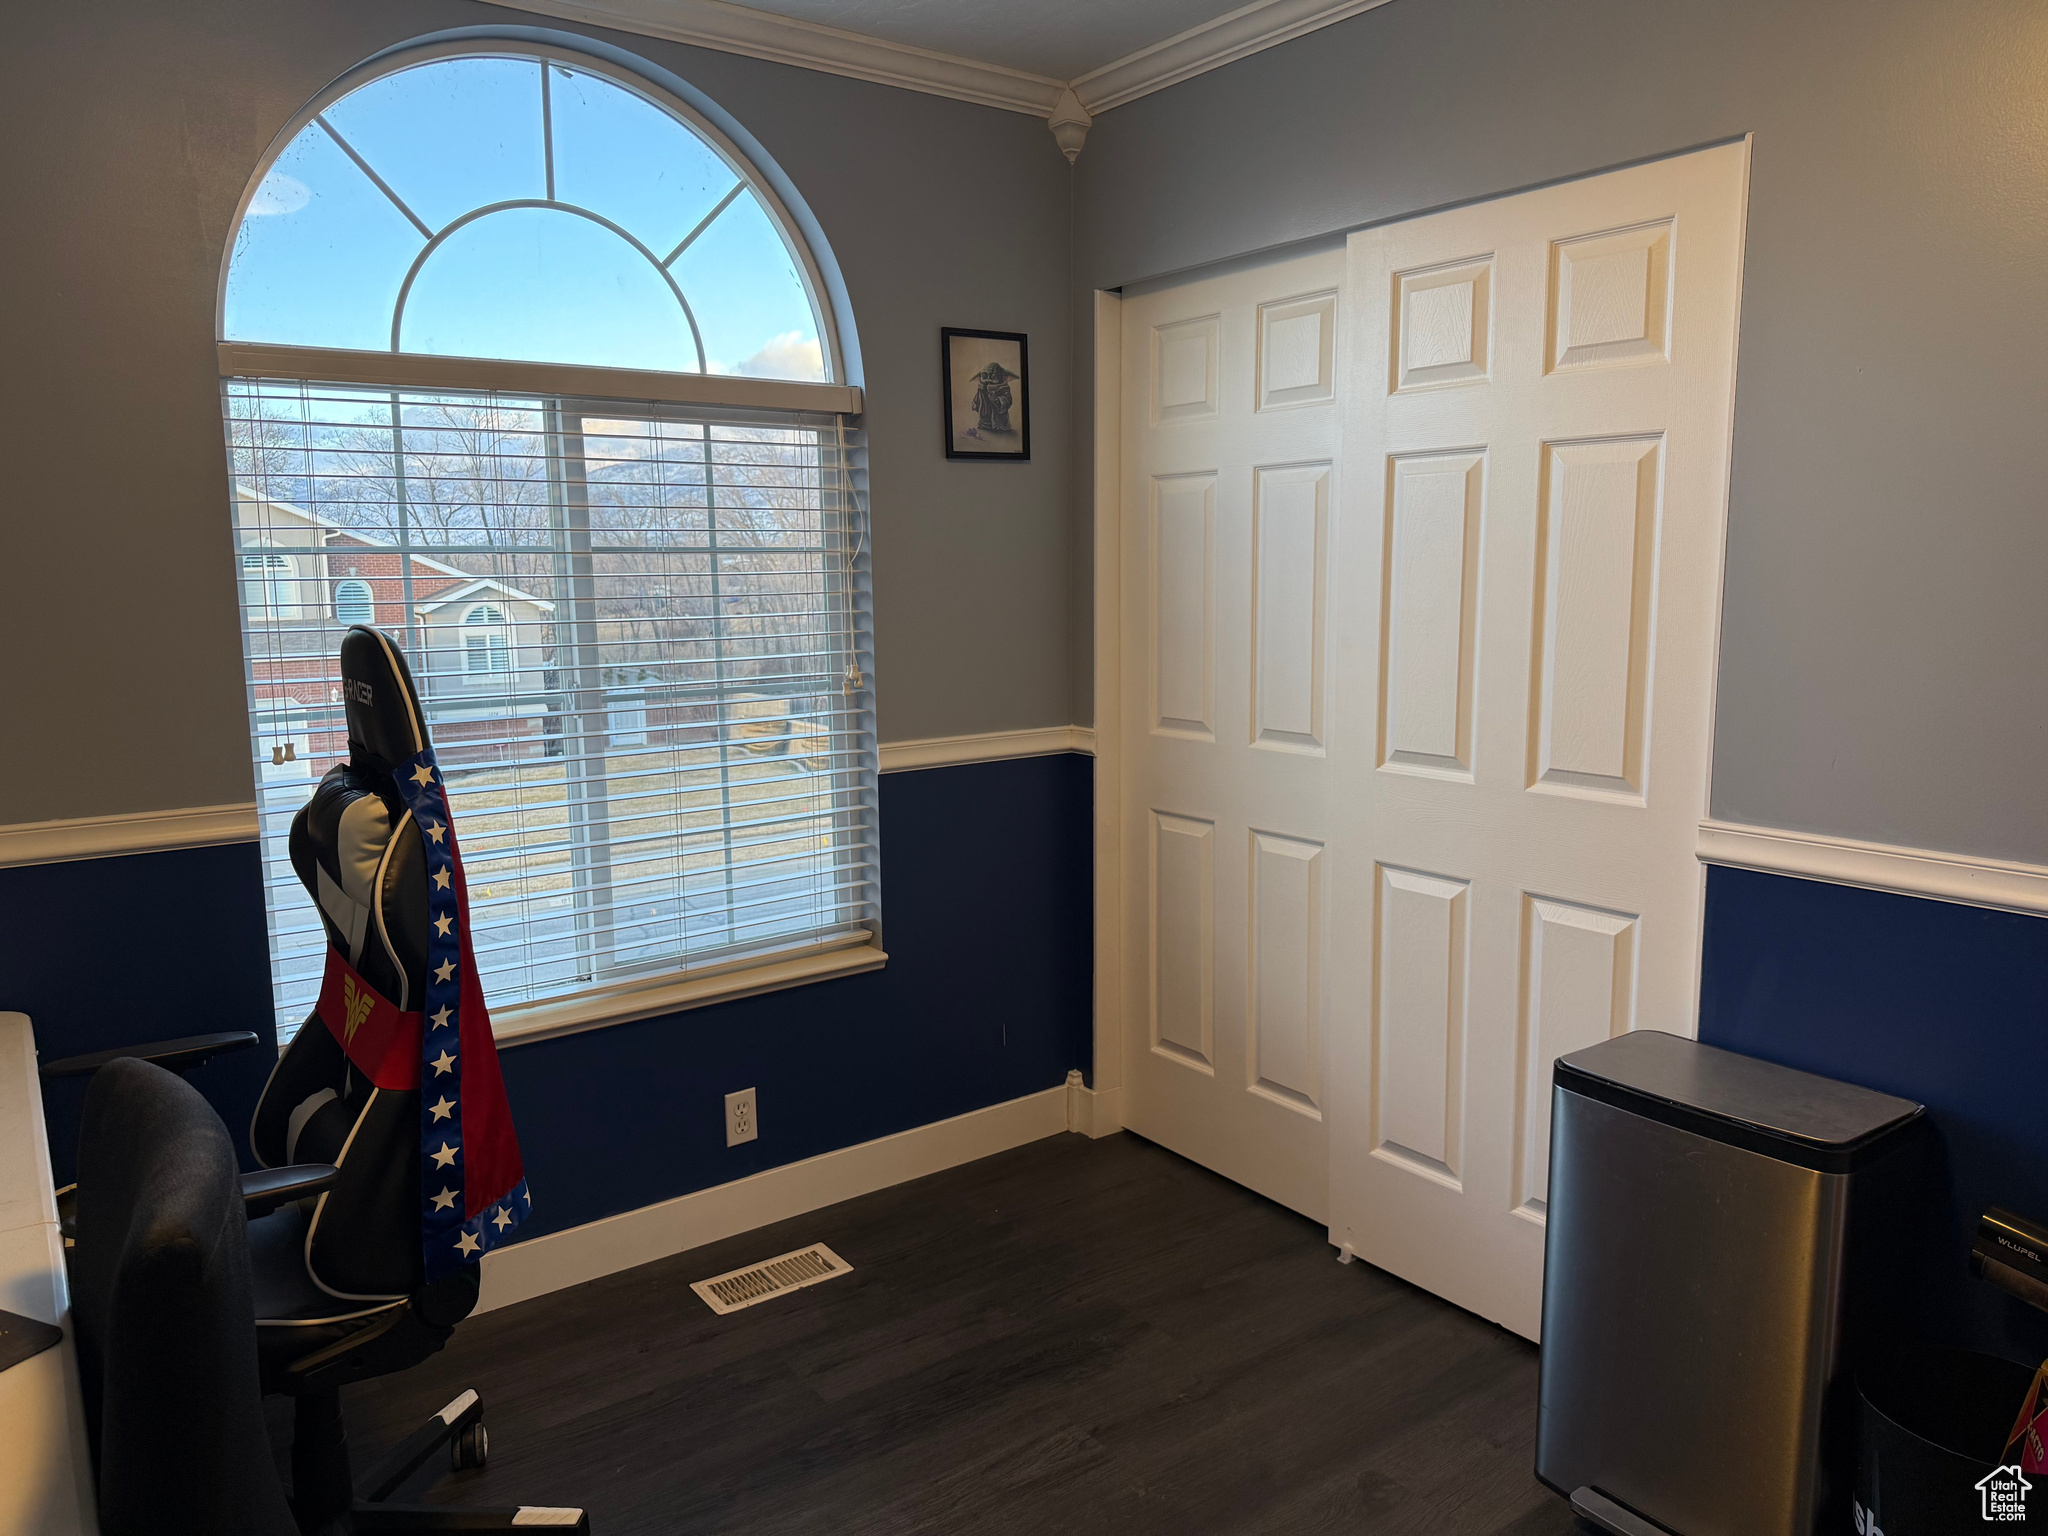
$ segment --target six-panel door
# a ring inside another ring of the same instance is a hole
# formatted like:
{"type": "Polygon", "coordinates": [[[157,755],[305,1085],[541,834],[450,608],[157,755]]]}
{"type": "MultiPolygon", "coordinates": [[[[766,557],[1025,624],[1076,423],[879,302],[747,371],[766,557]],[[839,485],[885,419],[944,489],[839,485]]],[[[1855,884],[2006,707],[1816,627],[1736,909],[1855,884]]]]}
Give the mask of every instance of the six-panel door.
{"type": "Polygon", "coordinates": [[[1633,1027],[1693,1033],[1702,877],[1693,852],[1706,796],[1747,149],[1732,145],[1364,232],[1349,240],[1344,474],[1335,563],[1327,1093],[1333,1242],[1534,1339],[1539,1326],[1552,1064],[1556,1057],[1633,1027]]]}
{"type": "Polygon", "coordinates": [[[1331,251],[1127,298],[1122,305],[1122,805],[1126,974],[1124,1120],[1133,1129],[1320,1221],[1327,1220],[1321,1038],[1327,934],[1329,568],[1336,490],[1339,251],[1331,251]]]}

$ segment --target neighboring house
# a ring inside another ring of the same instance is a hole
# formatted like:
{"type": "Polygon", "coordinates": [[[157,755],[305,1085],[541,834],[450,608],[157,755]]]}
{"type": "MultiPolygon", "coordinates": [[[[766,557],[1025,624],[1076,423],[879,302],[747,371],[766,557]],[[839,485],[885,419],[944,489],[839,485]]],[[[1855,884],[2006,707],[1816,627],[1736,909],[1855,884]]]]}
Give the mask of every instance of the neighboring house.
{"type": "Polygon", "coordinates": [[[256,743],[260,760],[292,752],[289,762],[260,762],[265,782],[316,777],[347,752],[339,689],[338,648],[347,625],[366,622],[384,630],[405,650],[439,747],[470,759],[531,757],[540,751],[553,654],[553,603],[500,579],[476,575],[427,556],[402,553],[388,542],[238,484],[235,488],[236,525],[252,700],[269,727],[256,743]]]}

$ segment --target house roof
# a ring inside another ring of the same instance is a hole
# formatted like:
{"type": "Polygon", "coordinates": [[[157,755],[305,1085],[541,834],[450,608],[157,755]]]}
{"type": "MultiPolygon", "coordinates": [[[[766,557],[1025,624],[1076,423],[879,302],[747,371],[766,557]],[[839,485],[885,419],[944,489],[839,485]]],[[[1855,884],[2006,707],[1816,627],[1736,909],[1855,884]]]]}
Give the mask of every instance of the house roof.
{"type": "Polygon", "coordinates": [[[543,608],[551,608],[552,604],[492,578],[484,577],[472,577],[456,586],[440,590],[427,597],[416,600],[414,606],[418,611],[427,612],[475,597],[487,591],[502,594],[509,600],[514,599],[531,603],[543,608]]]}
{"type": "Polygon", "coordinates": [[[510,600],[523,601],[551,613],[553,602],[491,577],[480,576],[423,555],[399,550],[397,546],[374,537],[363,531],[328,519],[295,504],[264,496],[238,482],[234,488],[237,498],[290,516],[312,526],[335,531],[372,549],[406,555],[413,563],[459,580],[460,590],[439,592],[414,607],[425,610],[486,589],[496,591],[510,600]]]}

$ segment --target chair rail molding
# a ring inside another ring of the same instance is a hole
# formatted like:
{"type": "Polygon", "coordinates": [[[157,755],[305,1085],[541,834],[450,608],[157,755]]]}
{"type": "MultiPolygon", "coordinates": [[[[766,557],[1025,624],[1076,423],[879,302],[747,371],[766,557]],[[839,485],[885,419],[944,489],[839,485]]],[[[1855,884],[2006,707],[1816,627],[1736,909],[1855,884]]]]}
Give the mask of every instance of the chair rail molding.
{"type": "Polygon", "coordinates": [[[1093,115],[1387,3],[1375,0],[1258,0],[1065,81],[716,0],[491,0],[506,8],[718,50],[1045,118],[1070,162],[1077,156],[1093,115]]]}
{"type": "Polygon", "coordinates": [[[881,773],[1069,753],[1094,754],[1096,733],[1088,727],[1069,725],[1022,730],[884,742],[878,748],[881,773]]]}
{"type": "Polygon", "coordinates": [[[117,855],[156,852],[256,841],[259,831],[256,805],[252,802],[0,825],[0,867],[72,861],[117,855]]]}
{"type": "Polygon", "coordinates": [[[1708,819],[1700,823],[1697,852],[1700,862],[2034,915],[2048,915],[2048,867],[1708,819]]]}
{"type": "MultiPolygon", "coordinates": [[[[176,850],[255,841],[259,838],[257,807],[251,802],[7,824],[0,824],[0,868],[176,850]]],[[[964,765],[1065,753],[1094,754],[1095,732],[1086,726],[1058,726],[880,743],[878,750],[881,772],[964,765]]]]}

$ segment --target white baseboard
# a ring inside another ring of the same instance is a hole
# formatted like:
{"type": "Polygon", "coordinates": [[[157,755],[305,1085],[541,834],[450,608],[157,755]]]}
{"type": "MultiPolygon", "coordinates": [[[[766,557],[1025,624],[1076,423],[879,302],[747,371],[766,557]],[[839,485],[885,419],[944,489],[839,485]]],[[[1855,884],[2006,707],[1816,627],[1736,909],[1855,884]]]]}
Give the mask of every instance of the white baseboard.
{"type": "Polygon", "coordinates": [[[1069,1074],[1067,1085],[1067,1130],[1098,1139],[1122,1130],[1120,1088],[1096,1090],[1085,1087],[1078,1069],[1069,1074]]]}
{"type": "Polygon", "coordinates": [[[1072,752],[1092,755],[1094,751],[1094,730],[1072,725],[948,737],[915,739],[882,744],[878,747],[880,772],[886,772],[994,761],[1072,752]]]}
{"type": "Polygon", "coordinates": [[[753,1176],[510,1246],[485,1256],[478,1312],[496,1309],[595,1279],[1057,1134],[1068,1128],[1068,1090],[1062,1086],[763,1172],[753,1176]]]}
{"type": "Polygon", "coordinates": [[[1700,824],[1697,853],[1701,862],[2030,914],[2048,914],[2048,867],[1709,820],[1700,824]]]}

